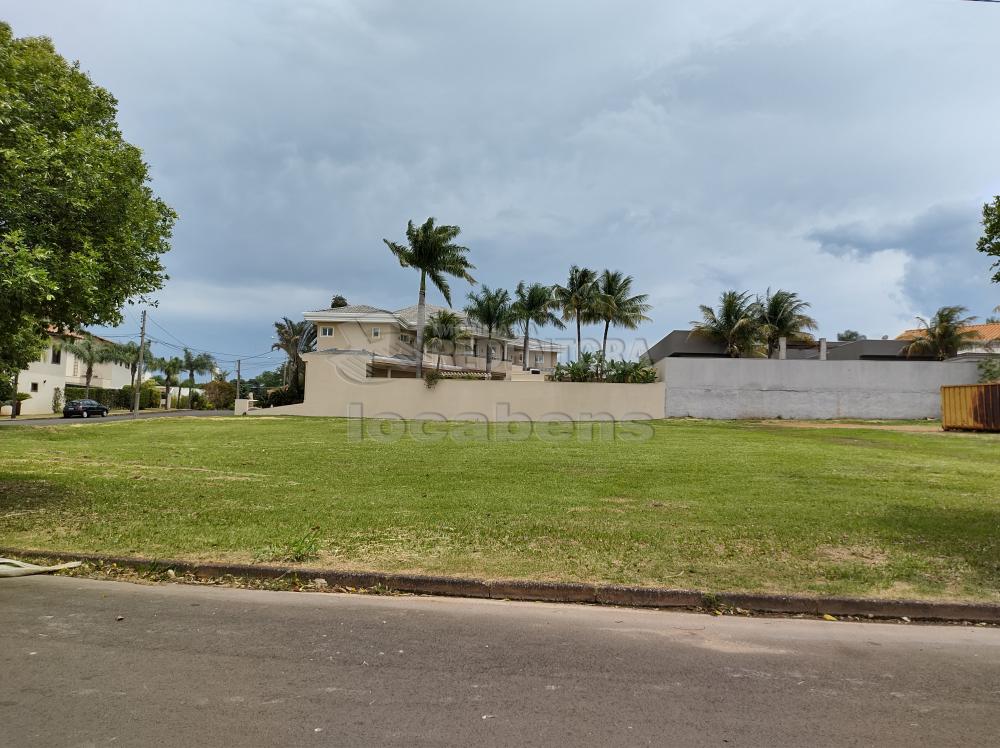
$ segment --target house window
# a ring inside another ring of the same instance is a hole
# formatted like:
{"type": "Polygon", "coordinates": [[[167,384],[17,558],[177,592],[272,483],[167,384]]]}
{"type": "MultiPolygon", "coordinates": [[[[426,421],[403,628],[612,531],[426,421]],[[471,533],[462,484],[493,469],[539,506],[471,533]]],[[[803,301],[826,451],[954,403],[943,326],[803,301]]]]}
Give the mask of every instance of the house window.
{"type": "Polygon", "coordinates": [[[412,337],[408,334],[404,333],[400,333],[400,342],[408,344],[413,342],[412,337]]]}
{"type": "Polygon", "coordinates": [[[73,363],[72,376],[76,377],[79,376],[79,361],[75,356],[73,359],[73,363]]]}
{"type": "Polygon", "coordinates": [[[536,368],[542,366],[544,362],[544,355],[540,353],[534,353],[534,364],[536,368]]]}
{"type": "Polygon", "coordinates": [[[33,393],[37,393],[39,390],[39,386],[37,382],[32,382],[30,386],[30,391],[33,393]]]}
{"type": "Polygon", "coordinates": [[[333,327],[321,327],[320,335],[326,337],[331,337],[334,335],[334,331],[333,327]]]}
{"type": "Polygon", "coordinates": [[[380,338],[381,334],[381,332],[380,327],[373,327],[371,330],[371,335],[372,339],[380,338]]]}

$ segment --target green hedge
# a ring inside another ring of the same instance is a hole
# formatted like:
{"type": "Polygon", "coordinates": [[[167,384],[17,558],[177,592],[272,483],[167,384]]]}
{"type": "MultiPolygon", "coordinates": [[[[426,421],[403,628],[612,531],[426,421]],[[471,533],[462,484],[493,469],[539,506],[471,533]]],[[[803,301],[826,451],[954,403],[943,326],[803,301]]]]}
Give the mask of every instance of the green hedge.
{"type": "MultiPolygon", "coordinates": [[[[91,387],[89,398],[98,402],[112,409],[132,409],[134,392],[133,387],[126,385],[121,390],[91,387]]],[[[158,408],[160,404],[160,394],[156,389],[149,387],[142,387],[140,391],[139,409],[158,408]]],[[[87,397],[86,388],[75,386],[66,386],[64,396],[65,401],[83,399],[87,397]]]]}

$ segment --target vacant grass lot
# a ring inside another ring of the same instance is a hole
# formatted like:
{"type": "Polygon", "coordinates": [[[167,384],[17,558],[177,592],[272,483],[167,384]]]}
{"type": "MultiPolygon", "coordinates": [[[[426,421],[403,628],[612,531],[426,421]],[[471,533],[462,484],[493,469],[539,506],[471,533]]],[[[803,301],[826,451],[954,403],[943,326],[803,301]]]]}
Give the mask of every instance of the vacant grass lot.
{"type": "Polygon", "coordinates": [[[668,421],[621,428],[596,439],[590,425],[544,424],[544,439],[466,424],[426,425],[424,438],[398,437],[403,425],[367,424],[376,438],[358,439],[357,426],[338,419],[253,418],[168,419],[0,430],[0,544],[15,547],[250,561],[309,553],[314,536],[319,553],[306,564],[489,577],[618,582],[707,589],[1000,600],[1000,437],[839,427],[790,428],[781,424],[668,421]]]}

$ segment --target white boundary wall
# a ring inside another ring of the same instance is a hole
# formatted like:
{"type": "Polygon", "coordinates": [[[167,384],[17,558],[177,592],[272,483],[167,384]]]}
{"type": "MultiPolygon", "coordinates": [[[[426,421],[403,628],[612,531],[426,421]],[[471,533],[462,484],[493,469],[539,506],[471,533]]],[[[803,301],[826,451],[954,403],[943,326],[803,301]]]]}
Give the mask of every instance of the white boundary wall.
{"type": "Polygon", "coordinates": [[[710,419],[786,418],[791,419],[908,419],[940,417],[940,386],[975,383],[979,377],[975,362],[846,361],[692,358],[668,358],[658,362],[657,369],[666,389],[666,416],[671,417],[692,417],[710,419]]]}
{"type": "Polygon", "coordinates": [[[431,389],[420,379],[366,378],[365,370],[369,357],[355,354],[306,353],[303,357],[307,364],[305,399],[302,404],[254,410],[249,415],[297,415],[427,420],[522,421],[621,421],[659,419],[664,415],[664,389],[662,383],[640,384],[576,383],[529,381],[442,380],[431,389]]]}

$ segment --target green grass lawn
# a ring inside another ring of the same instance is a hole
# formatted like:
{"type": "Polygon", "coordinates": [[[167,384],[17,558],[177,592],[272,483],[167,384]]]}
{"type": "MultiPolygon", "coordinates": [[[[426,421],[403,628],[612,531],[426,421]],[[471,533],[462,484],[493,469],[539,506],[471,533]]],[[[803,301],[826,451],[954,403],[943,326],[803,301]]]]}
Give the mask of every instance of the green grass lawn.
{"type": "Polygon", "coordinates": [[[790,428],[777,424],[677,421],[623,427],[616,438],[593,438],[590,425],[547,424],[545,438],[507,438],[476,424],[427,425],[425,438],[356,438],[357,426],[334,418],[155,419],[116,423],[0,429],[0,544],[14,547],[242,561],[278,558],[307,547],[311,531],[318,541],[318,554],[307,565],[491,577],[612,582],[706,589],[1000,600],[1000,436],[907,432],[858,428],[790,428]]]}

